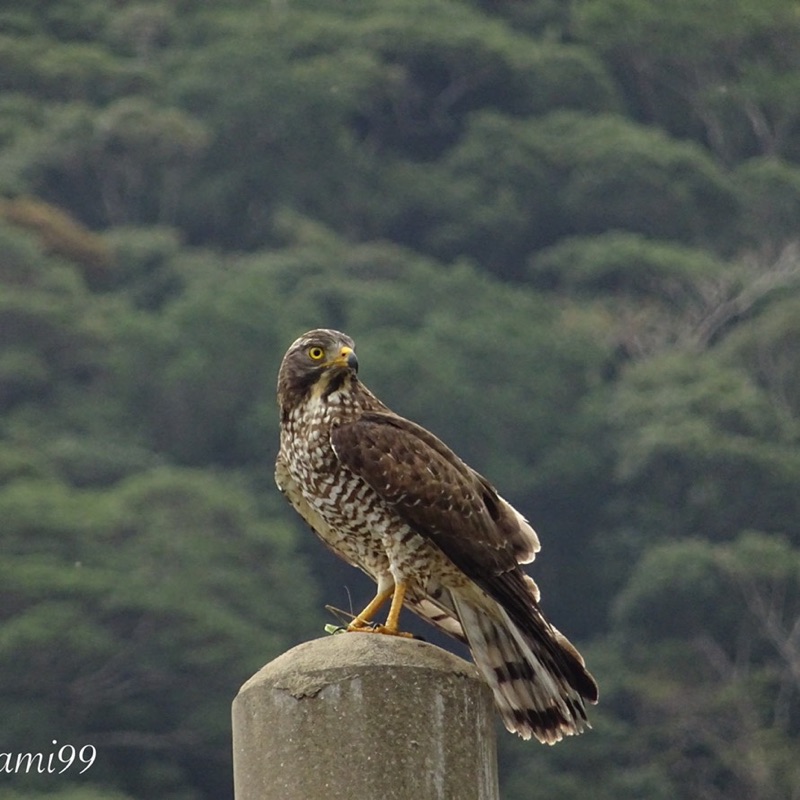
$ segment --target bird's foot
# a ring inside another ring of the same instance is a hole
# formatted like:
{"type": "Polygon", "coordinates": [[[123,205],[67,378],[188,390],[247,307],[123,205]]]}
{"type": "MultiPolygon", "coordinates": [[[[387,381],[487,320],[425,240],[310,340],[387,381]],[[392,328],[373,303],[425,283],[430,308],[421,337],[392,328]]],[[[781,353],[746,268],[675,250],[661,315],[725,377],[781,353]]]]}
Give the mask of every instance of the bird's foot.
{"type": "MultiPolygon", "coordinates": [[[[406,591],[406,586],[400,583],[379,592],[362,612],[353,618],[344,629],[333,626],[326,626],[326,631],[330,633],[336,633],[342,630],[349,632],[376,633],[407,638],[418,638],[413,634],[400,631],[398,622],[406,591]],[[374,615],[379,609],[391,596],[392,600],[390,609],[385,625],[375,623],[372,619],[374,615]]],[[[340,616],[344,616],[344,612],[340,612],[329,605],[328,609],[340,616]]]]}
{"type": "Polygon", "coordinates": [[[402,631],[383,625],[378,624],[360,625],[355,625],[352,623],[346,628],[347,632],[374,633],[385,635],[396,636],[404,638],[418,638],[414,634],[402,631]]]}

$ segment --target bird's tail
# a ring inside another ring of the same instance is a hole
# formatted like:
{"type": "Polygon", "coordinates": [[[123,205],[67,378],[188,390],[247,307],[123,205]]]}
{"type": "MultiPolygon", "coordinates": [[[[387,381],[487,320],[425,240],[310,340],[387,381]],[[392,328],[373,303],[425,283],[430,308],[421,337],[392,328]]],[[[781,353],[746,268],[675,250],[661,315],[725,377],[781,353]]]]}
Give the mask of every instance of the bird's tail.
{"type": "Polygon", "coordinates": [[[567,735],[575,735],[590,727],[586,714],[585,701],[595,702],[597,698],[596,684],[585,668],[582,657],[567,639],[539,614],[535,634],[523,632],[500,605],[482,593],[478,603],[474,592],[453,590],[451,594],[456,612],[476,665],[492,690],[496,704],[507,729],[527,740],[533,736],[543,743],[553,744],[567,735]]]}

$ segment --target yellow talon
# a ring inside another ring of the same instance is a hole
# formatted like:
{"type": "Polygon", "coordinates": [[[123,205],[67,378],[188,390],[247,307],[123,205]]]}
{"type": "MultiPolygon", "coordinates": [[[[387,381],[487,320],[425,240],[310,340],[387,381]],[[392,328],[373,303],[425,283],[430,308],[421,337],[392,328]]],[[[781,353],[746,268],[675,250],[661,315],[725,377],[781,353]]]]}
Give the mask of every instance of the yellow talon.
{"type": "Polygon", "coordinates": [[[356,631],[369,630],[372,618],[375,614],[385,603],[392,595],[394,591],[394,587],[378,593],[368,605],[348,624],[347,628],[348,632],[356,631]]]}
{"type": "Polygon", "coordinates": [[[392,630],[383,625],[374,625],[374,626],[355,628],[348,628],[348,632],[372,633],[413,639],[416,638],[414,634],[397,630],[392,630]]]}
{"type": "Polygon", "coordinates": [[[362,612],[361,612],[351,621],[347,627],[348,632],[376,633],[410,638],[414,638],[413,634],[399,631],[399,618],[406,592],[406,585],[397,583],[394,587],[378,593],[362,612]],[[392,596],[390,608],[385,625],[371,625],[372,617],[385,603],[392,596]]]}

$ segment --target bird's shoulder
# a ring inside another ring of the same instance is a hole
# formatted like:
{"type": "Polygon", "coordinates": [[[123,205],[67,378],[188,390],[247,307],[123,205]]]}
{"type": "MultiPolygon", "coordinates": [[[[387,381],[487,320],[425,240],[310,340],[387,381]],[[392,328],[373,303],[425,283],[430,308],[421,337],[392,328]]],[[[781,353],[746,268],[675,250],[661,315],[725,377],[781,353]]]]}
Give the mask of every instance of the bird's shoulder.
{"type": "Polygon", "coordinates": [[[490,482],[467,464],[439,438],[422,426],[390,411],[367,411],[355,420],[336,427],[331,432],[331,442],[338,459],[363,479],[413,527],[430,538],[454,561],[467,571],[488,559],[499,570],[510,569],[532,560],[539,547],[538,537],[526,519],[501,497],[490,482]]]}

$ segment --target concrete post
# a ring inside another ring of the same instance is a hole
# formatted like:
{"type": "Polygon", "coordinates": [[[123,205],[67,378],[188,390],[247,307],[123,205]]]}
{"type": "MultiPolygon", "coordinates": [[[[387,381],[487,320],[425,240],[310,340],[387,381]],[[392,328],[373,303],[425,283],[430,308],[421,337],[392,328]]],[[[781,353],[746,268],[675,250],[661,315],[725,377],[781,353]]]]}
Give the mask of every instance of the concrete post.
{"type": "Polygon", "coordinates": [[[232,706],[235,800],[498,800],[494,712],[491,694],[471,664],[435,646],[416,640],[365,633],[342,633],[301,644],[266,665],[243,685],[232,706]]]}

